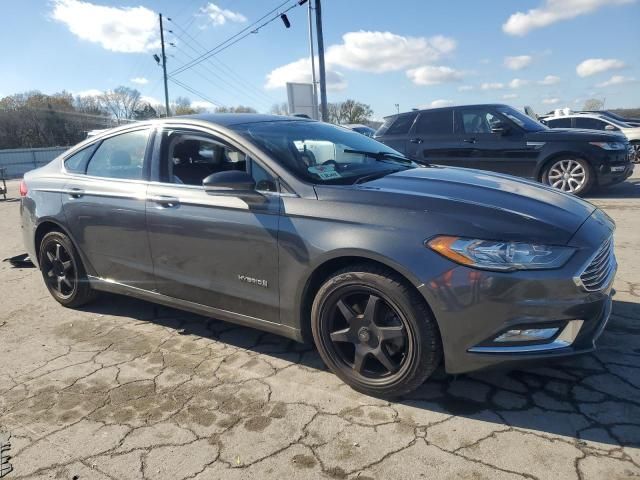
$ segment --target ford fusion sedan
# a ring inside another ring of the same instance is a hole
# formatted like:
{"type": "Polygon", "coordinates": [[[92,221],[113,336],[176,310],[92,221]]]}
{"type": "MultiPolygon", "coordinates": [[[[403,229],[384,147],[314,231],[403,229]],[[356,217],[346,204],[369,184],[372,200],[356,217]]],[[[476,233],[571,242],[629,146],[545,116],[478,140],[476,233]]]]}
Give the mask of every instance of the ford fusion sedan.
{"type": "Polygon", "coordinates": [[[624,181],[633,171],[627,139],[619,133],[552,129],[511,107],[498,104],[487,104],[439,108],[409,112],[386,117],[385,122],[375,134],[376,139],[405,154],[416,161],[487,170],[519,176],[541,182],[563,191],[582,196],[594,187],[610,185],[624,181]]]}
{"type": "Polygon", "coordinates": [[[263,115],[229,114],[173,118],[139,123],[105,131],[81,143],[47,165],[26,174],[20,188],[23,240],[55,301],[72,308],[88,303],[101,291],[122,294],[256,328],[302,341],[312,338],[328,368],[356,390],[377,396],[398,396],[418,387],[441,363],[452,374],[523,361],[541,361],[591,351],[611,311],[611,287],[616,269],[612,221],[593,205],[566,193],[513,177],[476,170],[416,164],[397,151],[356,132],[306,119],[263,115]]]}

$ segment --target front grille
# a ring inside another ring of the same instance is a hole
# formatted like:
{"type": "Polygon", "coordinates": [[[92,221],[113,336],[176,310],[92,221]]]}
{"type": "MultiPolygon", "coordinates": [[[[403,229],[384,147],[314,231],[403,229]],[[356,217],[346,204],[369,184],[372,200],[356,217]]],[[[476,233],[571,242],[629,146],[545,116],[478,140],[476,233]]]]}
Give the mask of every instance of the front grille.
{"type": "Polygon", "coordinates": [[[615,271],[616,267],[616,263],[613,244],[613,238],[611,235],[598,250],[580,276],[580,280],[583,287],[588,291],[597,291],[606,287],[615,271]]]}

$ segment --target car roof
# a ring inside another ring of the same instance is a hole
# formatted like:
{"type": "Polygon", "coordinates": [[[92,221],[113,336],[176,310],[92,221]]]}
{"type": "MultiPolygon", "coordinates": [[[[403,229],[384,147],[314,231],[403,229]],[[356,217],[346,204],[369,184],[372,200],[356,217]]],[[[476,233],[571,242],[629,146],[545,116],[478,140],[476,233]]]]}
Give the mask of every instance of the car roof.
{"type": "Polygon", "coordinates": [[[451,106],[430,108],[416,109],[407,112],[403,112],[396,114],[394,114],[383,117],[385,119],[389,119],[400,116],[411,114],[416,114],[427,111],[432,111],[447,110],[456,108],[479,107],[509,107],[509,105],[500,103],[486,103],[482,104],[475,104],[455,105],[451,106]]]}
{"type": "Polygon", "coordinates": [[[316,121],[302,117],[265,114],[243,113],[218,113],[214,114],[199,114],[171,117],[167,118],[168,122],[183,119],[193,119],[217,124],[223,126],[228,126],[241,124],[265,122],[286,121],[316,121]]]}

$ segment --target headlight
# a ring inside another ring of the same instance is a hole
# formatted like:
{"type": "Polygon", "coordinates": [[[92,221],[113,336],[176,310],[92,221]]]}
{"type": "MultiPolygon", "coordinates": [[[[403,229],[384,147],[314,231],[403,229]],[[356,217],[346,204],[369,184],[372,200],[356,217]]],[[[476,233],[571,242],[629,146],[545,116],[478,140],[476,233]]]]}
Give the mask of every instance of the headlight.
{"type": "Polygon", "coordinates": [[[625,144],[621,142],[588,142],[592,145],[597,146],[606,150],[623,150],[627,148],[625,144]]]}
{"type": "Polygon", "coordinates": [[[552,269],[562,267],[575,251],[572,247],[541,245],[530,243],[473,239],[449,236],[439,236],[433,238],[426,243],[430,248],[454,262],[481,269],[505,271],[536,269],[552,269]]]}

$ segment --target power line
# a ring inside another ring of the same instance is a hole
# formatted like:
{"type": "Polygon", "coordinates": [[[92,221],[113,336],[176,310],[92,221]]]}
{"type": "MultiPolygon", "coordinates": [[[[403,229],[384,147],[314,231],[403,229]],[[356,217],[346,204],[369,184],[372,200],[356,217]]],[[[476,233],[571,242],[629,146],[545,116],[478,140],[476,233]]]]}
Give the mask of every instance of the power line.
{"type": "Polygon", "coordinates": [[[266,25],[280,18],[280,15],[285,13],[299,5],[299,1],[297,1],[291,6],[282,12],[275,15],[265,22],[252,29],[250,29],[263,20],[271,15],[285,5],[290,2],[290,0],[286,0],[251,24],[217,45],[216,46],[187,64],[183,65],[170,73],[172,77],[188,69],[210,57],[221,52],[250,35],[257,32],[266,25]]]}
{"type": "Polygon", "coordinates": [[[217,106],[224,106],[224,104],[215,100],[210,98],[203,93],[193,88],[174,78],[170,77],[169,80],[181,87],[205,101],[217,106]]]}
{"type": "MultiPolygon", "coordinates": [[[[245,92],[255,92],[270,103],[278,102],[275,98],[268,95],[262,91],[262,89],[256,87],[244,79],[222,61],[218,58],[214,56],[206,59],[211,66],[216,68],[219,66],[213,64],[213,60],[223,68],[240,83],[243,85],[245,92]]],[[[198,55],[202,53],[197,49],[188,41],[183,37],[185,36],[192,40],[196,45],[206,52],[206,47],[188,32],[187,29],[182,27],[178,23],[171,19],[171,21],[177,28],[181,30],[182,34],[177,34],[171,31],[176,37],[182,41],[192,50],[198,55]]],[[[238,89],[238,85],[228,83],[211,70],[210,70],[212,74],[216,75],[223,81],[231,86],[235,89],[238,89]]],[[[194,57],[189,58],[194,59],[194,57]]]]}

